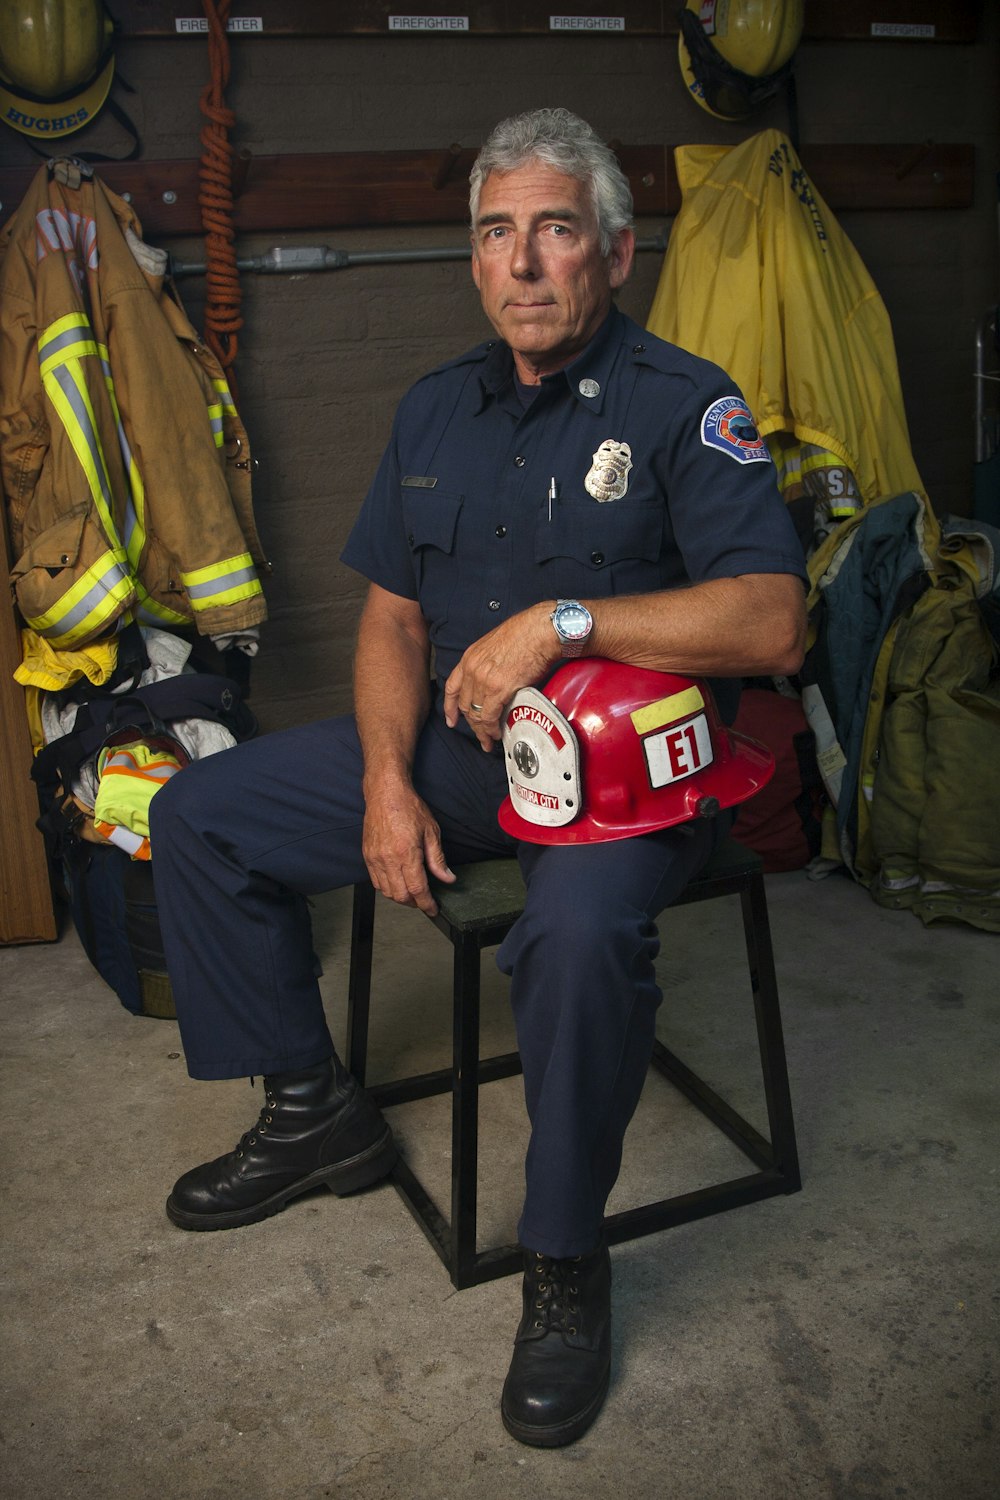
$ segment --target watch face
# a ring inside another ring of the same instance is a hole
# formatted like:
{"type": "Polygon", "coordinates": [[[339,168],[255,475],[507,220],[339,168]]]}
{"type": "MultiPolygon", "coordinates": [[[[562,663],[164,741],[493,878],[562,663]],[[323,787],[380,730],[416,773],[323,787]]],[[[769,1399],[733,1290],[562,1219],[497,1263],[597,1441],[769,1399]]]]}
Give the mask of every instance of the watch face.
{"type": "Polygon", "coordinates": [[[592,623],[590,614],[581,604],[573,603],[560,605],[554,614],[559,635],[573,641],[585,638],[589,633],[592,623]]]}

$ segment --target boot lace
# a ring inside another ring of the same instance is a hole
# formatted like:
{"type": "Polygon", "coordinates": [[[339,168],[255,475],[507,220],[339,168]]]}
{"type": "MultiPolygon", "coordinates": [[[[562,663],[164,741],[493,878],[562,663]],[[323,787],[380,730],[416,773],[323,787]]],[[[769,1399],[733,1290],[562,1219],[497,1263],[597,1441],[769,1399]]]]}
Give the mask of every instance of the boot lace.
{"type": "Polygon", "coordinates": [[[532,1327],[537,1330],[564,1332],[574,1336],[577,1332],[580,1312],[579,1299],[579,1272],[582,1256],[559,1260],[535,1251],[527,1275],[531,1288],[532,1327]]]}
{"type": "Polygon", "coordinates": [[[276,1107],[276,1097],[267,1086],[265,1081],[265,1102],[260,1114],[256,1125],[242,1135],[235,1148],[235,1154],[237,1158],[242,1158],[246,1150],[255,1145],[259,1137],[267,1134],[267,1127],[272,1123],[274,1111],[276,1107]]]}

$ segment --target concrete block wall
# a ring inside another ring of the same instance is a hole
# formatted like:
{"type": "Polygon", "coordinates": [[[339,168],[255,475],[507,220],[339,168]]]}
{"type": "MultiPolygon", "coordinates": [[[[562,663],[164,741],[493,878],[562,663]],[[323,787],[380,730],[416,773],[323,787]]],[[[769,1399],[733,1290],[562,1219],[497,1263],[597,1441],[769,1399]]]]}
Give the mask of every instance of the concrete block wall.
{"type": "MultiPolygon", "coordinates": [[[[267,590],[271,617],[254,674],[254,706],[266,729],[344,710],[350,704],[350,656],[364,585],[337,558],[377,463],[400,395],[421,373],[486,335],[487,328],[464,262],[359,267],[314,275],[246,276],[237,368],[241,408],[259,465],[255,494],[259,527],[274,568],[267,590]]],[[[673,38],[577,36],[502,38],[422,36],[286,39],[261,36],[233,38],[227,102],[236,114],[233,144],[257,154],[475,146],[503,114],[558,103],[585,115],[604,136],[629,143],[737,141],[762,128],[788,129],[784,105],[776,104],[744,124],[726,125],[698,109],[684,93],[673,38]]],[[[969,211],[838,214],[873,276],[892,319],[914,454],[937,510],[971,511],[974,419],[973,343],[976,318],[997,299],[998,9],[987,4],[980,38],[974,46],[899,42],[804,43],[797,61],[801,143],[960,141],[977,146],[976,201],[969,211]]],[[[210,73],[204,37],[123,41],[117,68],[137,92],[120,96],[140,129],[146,158],[197,158],[203,118],[197,101],[210,73]]],[[[464,231],[452,226],[247,237],[237,244],[242,257],[276,244],[326,244],[347,250],[465,244],[464,231]]],[[[620,304],[642,323],[652,299],[663,256],[644,252],[620,304]]],[[[121,132],[103,115],[79,148],[120,151],[121,132]]],[[[203,281],[185,277],[178,285],[196,325],[201,323],[203,281]]],[[[11,166],[35,161],[25,142],[8,131],[0,147],[11,166]]],[[[177,240],[167,246],[180,262],[204,259],[200,240],[177,240]]],[[[640,221],[641,237],[668,231],[667,221],[640,221]]]]}

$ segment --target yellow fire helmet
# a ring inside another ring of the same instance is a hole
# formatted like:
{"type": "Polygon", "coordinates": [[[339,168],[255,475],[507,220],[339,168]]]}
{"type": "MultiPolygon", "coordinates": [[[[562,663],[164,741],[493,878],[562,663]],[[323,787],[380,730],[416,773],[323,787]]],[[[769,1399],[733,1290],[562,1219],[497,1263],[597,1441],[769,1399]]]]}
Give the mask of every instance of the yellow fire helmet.
{"type": "Polygon", "coordinates": [[[112,44],[114,23],[100,0],[13,0],[0,6],[0,120],[25,135],[44,140],[58,140],[82,128],[94,118],[107,99],[114,70],[112,44]]]}
{"type": "Polygon", "coordinates": [[[681,72],[690,95],[706,111],[724,120],[744,119],[778,92],[790,75],[795,51],[802,36],[804,0],[687,0],[679,18],[678,54],[681,72]]]}

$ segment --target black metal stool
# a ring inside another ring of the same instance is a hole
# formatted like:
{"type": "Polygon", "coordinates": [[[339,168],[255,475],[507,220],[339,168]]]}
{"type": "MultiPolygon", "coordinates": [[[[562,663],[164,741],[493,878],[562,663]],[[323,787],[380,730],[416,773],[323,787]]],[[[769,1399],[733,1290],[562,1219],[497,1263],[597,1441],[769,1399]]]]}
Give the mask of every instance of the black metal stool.
{"type": "MultiPolygon", "coordinates": [[[[521,1072],[518,1052],[479,1059],[481,950],[500,943],[524,907],[524,889],[516,859],[505,859],[460,866],[454,886],[434,885],[439,911],[431,920],[453,945],[453,1060],[450,1068],[379,1084],[366,1079],[375,892],[367,881],[354,887],[347,1027],[347,1065],[381,1108],[452,1092],[452,1201],[449,1221],[402,1157],[392,1173],[394,1184],[460,1289],[522,1269],[521,1251],[514,1243],[477,1251],[478,1085],[521,1072]]],[[[770,1136],[766,1139],[658,1040],[654,1047],[653,1064],[749,1158],[757,1170],[743,1176],[607,1216],[608,1243],[616,1243],[782,1193],[793,1193],[801,1187],[761,859],[732,840],[726,841],[673,905],[678,906],[736,893],[740,897],[770,1136]]]]}

